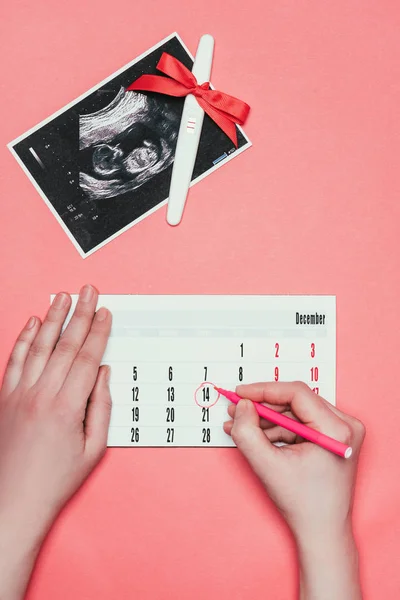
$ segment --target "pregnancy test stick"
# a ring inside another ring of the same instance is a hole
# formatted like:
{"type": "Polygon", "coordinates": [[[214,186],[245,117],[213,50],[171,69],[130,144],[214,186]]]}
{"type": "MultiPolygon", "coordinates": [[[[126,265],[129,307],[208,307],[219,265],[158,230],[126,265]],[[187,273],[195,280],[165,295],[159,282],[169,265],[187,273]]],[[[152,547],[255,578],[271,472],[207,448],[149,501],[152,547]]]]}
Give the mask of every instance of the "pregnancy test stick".
{"type": "MultiPolygon", "coordinates": [[[[204,111],[199,105],[194,95],[189,94],[185,99],[177,142],[171,181],[167,213],[167,222],[174,226],[180,223],[184,209],[195,163],[204,117],[204,111]]],[[[201,37],[198,47],[192,71],[199,85],[209,81],[211,72],[214,47],[214,38],[207,34],[201,37]]]]}

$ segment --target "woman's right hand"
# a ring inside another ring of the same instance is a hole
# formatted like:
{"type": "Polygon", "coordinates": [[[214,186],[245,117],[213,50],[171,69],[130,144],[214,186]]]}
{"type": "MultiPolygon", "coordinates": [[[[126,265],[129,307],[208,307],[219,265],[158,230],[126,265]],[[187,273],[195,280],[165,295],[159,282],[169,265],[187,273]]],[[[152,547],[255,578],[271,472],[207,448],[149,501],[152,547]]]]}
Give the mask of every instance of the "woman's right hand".
{"type": "MultiPolygon", "coordinates": [[[[232,420],[225,423],[224,429],[232,438],[251,466],[292,531],[299,550],[300,563],[319,564],[322,554],[337,562],[340,554],[351,555],[356,562],[357,555],[353,539],[351,518],[358,459],[366,430],[360,421],[340,411],[310,390],[306,384],[300,382],[288,383],[272,382],[238,386],[236,392],[244,399],[236,406],[232,405],[227,409],[232,420]],[[312,428],[351,446],[354,450],[350,459],[344,459],[310,442],[303,440],[287,430],[261,419],[255,409],[253,402],[261,402],[278,411],[298,420],[312,428]],[[276,447],[273,442],[284,442],[288,445],[276,447]]],[[[318,599],[337,598],[354,600],[359,597],[352,588],[352,595],[346,595],[346,590],[331,596],[328,591],[329,585],[316,574],[317,579],[321,579],[318,599]]],[[[353,579],[359,580],[353,573],[353,579]]],[[[315,574],[315,567],[310,570],[315,574]]]]}

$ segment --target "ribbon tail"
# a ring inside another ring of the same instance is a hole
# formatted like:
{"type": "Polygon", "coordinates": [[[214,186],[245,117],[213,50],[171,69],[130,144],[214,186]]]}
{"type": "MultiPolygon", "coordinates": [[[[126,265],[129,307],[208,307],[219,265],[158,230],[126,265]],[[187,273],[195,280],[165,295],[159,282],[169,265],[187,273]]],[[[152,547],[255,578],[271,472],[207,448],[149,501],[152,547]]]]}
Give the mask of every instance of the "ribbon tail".
{"type": "Polygon", "coordinates": [[[204,95],[204,99],[212,106],[232,120],[239,125],[243,125],[246,120],[250,110],[250,106],[244,102],[234,97],[217,90],[207,90],[204,95]]]}
{"type": "Polygon", "coordinates": [[[199,97],[197,99],[199,104],[203,109],[208,116],[213,120],[232,141],[236,148],[238,148],[237,132],[235,122],[224,113],[213,107],[206,101],[203,98],[199,97]]]}

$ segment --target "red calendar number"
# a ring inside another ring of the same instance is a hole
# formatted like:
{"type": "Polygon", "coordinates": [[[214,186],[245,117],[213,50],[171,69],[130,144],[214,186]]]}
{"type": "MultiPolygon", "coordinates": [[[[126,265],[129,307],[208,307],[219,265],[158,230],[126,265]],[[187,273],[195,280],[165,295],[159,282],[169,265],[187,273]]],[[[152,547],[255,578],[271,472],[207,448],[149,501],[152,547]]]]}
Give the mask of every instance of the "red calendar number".
{"type": "Polygon", "coordinates": [[[275,343],[275,358],[279,358],[279,347],[280,349],[279,343],[275,343]]]}
{"type": "Polygon", "coordinates": [[[315,356],[315,343],[311,343],[311,351],[310,353],[312,358],[316,357],[315,356]]]}
{"type": "Polygon", "coordinates": [[[311,381],[313,381],[317,382],[319,378],[319,372],[318,367],[313,367],[310,369],[311,377],[311,381]]]}
{"type": "Polygon", "coordinates": [[[312,388],[312,391],[318,395],[319,393],[319,387],[316,387],[312,388]]]}
{"type": "Polygon", "coordinates": [[[274,380],[277,381],[279,380],[279,368],[277,367],[275,367],[274,374],[274,380]]]}

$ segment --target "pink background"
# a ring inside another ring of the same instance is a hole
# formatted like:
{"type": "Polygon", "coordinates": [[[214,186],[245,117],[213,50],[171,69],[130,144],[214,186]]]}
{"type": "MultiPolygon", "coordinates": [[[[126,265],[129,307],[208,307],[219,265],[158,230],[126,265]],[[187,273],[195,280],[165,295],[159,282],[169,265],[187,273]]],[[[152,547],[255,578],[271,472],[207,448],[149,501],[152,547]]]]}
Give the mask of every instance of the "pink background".
{"type": "MultiPolygon", "coordinates": [[[[210,2],[99,0],[62,2],[14,0],[3,11],[0,36],[3,42],[1,100],[1,362],[3,366],[17,332],[31,314],[44,315],[51,292],[64,289],[74,293],[88,280],[105,293],[248,293],[337,294],[338,317],[338,406],[364,420],[368,431],[361,462],[354,522],[360,549],[365,599],[397,597],[400,591],[399,548],[399,454],[396,444],[400,416],[397,377],[399,370],[399,224],[400,8],[395,0],[328,2],[298,0],[210,2]],[[247,100],[253,109],[245,130],[255,146],[194,187],[184,221],[177,230],[166,226],[164,208],[84,261],[4,145],[69,102],[175,30],[194,53],[200,34],[210,32],[217,38],[212,81],[216,87],[247,100]]],[[[45,546],[28,595],[30,600],[99,599],[287,599],[296,596],[296,563],[290,536],[236,450],[114,449],[59,519],[45,546]]]]}

